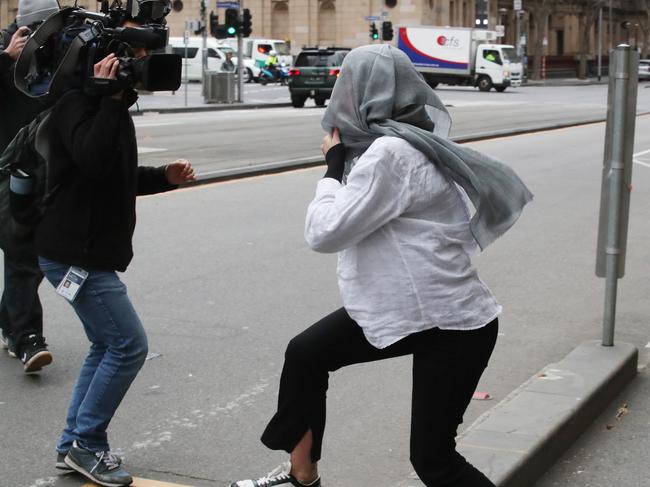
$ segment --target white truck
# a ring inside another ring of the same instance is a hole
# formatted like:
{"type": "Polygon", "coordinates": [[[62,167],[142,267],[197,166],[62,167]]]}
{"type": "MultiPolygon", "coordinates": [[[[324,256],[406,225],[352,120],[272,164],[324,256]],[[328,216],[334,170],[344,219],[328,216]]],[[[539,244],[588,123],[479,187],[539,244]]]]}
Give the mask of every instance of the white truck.
{"type": "Polygon", "coordinates": [[[499,92],[503,92],[508,86],[517,87],[521,85],[522,75],[522,63],[513,46],[493,43],[497,38],[496,32],[482,29],[428,26],[414,26],[412,27],[400,27],[397,42],[398,47],[405,52],[430,85],[435,88],[439,84],[476,86],[482,91],[490,91],[493,87],[499,92]]]}

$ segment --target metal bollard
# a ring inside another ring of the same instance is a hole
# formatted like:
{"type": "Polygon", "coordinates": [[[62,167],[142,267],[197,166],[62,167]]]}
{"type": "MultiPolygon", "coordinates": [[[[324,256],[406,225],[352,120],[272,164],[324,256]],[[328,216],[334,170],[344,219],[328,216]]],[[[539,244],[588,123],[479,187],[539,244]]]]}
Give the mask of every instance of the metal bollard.
{"type": "Polygon", "coordinates": [[[606,278],[602,346],[613,346],[615,323],[618,279],[624,277],[631,180],[634,137],[636,116],[637,78],[639,54],[627,45],[619,45],[613,52],[614,63],[610,75],[608,98],[608,110],[604,160],[602,180],[596,275],[606,278]]]}

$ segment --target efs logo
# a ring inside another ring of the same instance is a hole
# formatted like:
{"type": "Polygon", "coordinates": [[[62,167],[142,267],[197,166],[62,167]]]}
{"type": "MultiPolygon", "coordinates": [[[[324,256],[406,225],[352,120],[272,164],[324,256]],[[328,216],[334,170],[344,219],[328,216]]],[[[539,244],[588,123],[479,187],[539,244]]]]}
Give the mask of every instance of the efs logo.
{"type": "Polygon", "coordinates": [[[447,37],[443,35],[439,35],[437,39],[437,43],[441,46],[446,47],[451,47],[456,48],[460,47],[460,41],[458,38],[451,36],[452,37],[447,37]]]}

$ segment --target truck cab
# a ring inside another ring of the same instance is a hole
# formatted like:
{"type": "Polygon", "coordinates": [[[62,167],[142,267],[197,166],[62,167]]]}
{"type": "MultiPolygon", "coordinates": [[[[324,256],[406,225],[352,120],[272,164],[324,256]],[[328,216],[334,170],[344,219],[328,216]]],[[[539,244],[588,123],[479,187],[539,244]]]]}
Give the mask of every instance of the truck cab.
{"type": "Polygon", "coordinates": [[[521,85],[522,75],[522,64],[513,46],[497,44],[479,44],[477,48],[475,62],[475,85],[482,91],[489,91],[493,86],[497,91],[502,92],[509,86],[518,87],[521,85]]]}

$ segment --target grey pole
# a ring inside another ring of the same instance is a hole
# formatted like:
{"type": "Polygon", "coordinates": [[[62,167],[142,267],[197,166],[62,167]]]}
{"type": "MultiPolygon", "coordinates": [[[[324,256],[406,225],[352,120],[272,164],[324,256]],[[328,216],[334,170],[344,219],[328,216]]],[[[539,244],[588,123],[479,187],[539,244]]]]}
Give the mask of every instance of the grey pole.
{"type": "Polygon", "coordinates": [[[201,14],[202,36],[202,91],[204,96],[207,96],[206,81],[206,73],[208,66],[207,39],[207,18],[206,13],[207,5],[206,7],[207,0],[201,0],[201,8],[200,12],[201,14]]]}
{"type": "MultiPolygon", "coordinates": [[[[238,32],[237,37],[238,54],[237,71],[237,100],[239,103],[243,103],[243,74],[244,70],[243,59],[243,39],[241,33],[242,32],[238,32]]],[[[239,16],[240,24],[242,16],[244,4],[243,0],[240,0],[239,5],[239,16]]]]}
{"type": "Polygon", "coordinates": [[[188,82],[189,84],[188,75],[188,44],[189,30],[187,26],[187,20],[186,23],[186,29],[184,35],[184,54],[185,58],[184,60],[185,68],[185,72],[184,81],[185,85],[184,89],[185,107],[189,106],[188,105],[188,82]]]}
{"type": "Polygon", "coordinates": [[[613,74],[610,70],[610,76],[615,75],[612,124],[613,122],[611,159],[609,177],[609,196],[607,220],[607,232],[605,254],[606,281],[602,346],[614,346],[614,337],[620,248],[621,208],[621,203],[623,180],[623,175],[625,168],[625,127],[627,115],[628,82],[630,77],[629,66],[630,45],[619,45],[614,52],[613,74]]]}
{"type": "Polygon", "coordinates": [[[598,27],[598,72],[597,77],[598,81],[601,81],[602,71],[602,6],[599,10],[598,27]]]}

